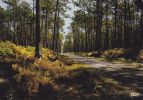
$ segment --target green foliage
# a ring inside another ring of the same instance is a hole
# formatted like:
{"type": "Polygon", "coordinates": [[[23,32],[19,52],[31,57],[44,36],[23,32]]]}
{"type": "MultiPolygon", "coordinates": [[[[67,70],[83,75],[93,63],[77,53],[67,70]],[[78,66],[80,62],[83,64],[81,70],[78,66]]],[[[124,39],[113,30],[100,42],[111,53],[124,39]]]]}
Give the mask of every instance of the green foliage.
{"type": "MultiPolygon", "coordinates": [[[[62,56],[55,54],[51,51],[47,49],[43,48],[42,49],[43,57],[42,55],[42,59],[43,60],[34,58],[34,47],[27,47],[17,46],[14,44],[10,42],[0,42],[0,51],[1,55],[0,55],[3,59],[4,56],[6,56],[8,60],[10,54],[14,60],[15,64],[12,65],[12,71],[16,72],[14,79],[21,90],[26,92],[29,95],[33,95],[33,94],[41,92],[41,90],[40,92],[42,86],[46,86],[46,88],[50,88],[49,92],[52,91],[56,91],[58,90],[58,86],[54,81],[54,79],[66,75],[66,70],[64,66],[64,62],[62,62],[63,57],[65,60],[64,56],[62,56]],[[54,60],[55,61],[51,61],[49,57],[53,56],[54,60]]],[[[6,59],[5,63],[8,63],[6,59]]]]}
{"type": "MultiPolygon", "coordinates": [[[[35,22],[36,18],[35,18],[36,16],[34,12],[36,11],[34,6],[35,6],[36,1],[34,0],[29,1],[25,0],[2,0],[2,5],[3,3],[5,4],[5,8],[0,7],[0,20],[1,24],[0,26],[0,30],[4,30],[0,32],[0,40],[4,41],[9,40],[7,41],[12,41],[13,43],[18,44],[24,46],[34,46],[35,44],[34,36],[36,24],[35,22]]],[[[56,39],[58,39],[58,48],[60,53],[61,49],[62,48],[60,48],[63,43],[63,30],[62,32],[59,30],[62,30],[64,25],[64,21],[63,16],[65,16],[67,2],[66,4],[65,0],[60,0],[59,3],[60,3],[58,7],[56,4],[56,1],[48,0],[40,0],[40,10],[41,8],[40,16],[41,16],[40,20],[44,20],[45,22],[46,23],[42,23],[40,33],[42,33],[41,36],[41,44],[45,47],[52,49],[53,33],[53,32],[49,30],[53,30],[53,27],[54,23],[58,22],[57,26],[56,24],[56,28],[58,27],[59,32],[57,34],[59,35],[56,35],[56,39]],[[55,17],[55,13],[56,11],[55,6],[57,6],[57,8],[60,14],[59,15],[63,15],[62,17],[57,15],[55,17]],[[57,16],[57,20],[53,19],[57,16]]]]}
{"type": "Polygon", "coordinates": [[[65,38],[64,47],[64,52],[72,52],[73,50],[73,40],[72,42],[73,37],[73,33],[68,33],[65,38]]]}
{"type": "Polygon", "coordinates": [[[13,56],[14,54],[13,50],[10,48],[12,45],[10,42],[0,42],[0,56],[13,56]]]}
{"type": "MultiPolygon", "coordinates": [[[[5,50],[6,48],[10,49],[13,53],[12,55],[14,56],[13,58],[15,62],[16,63],[12,65],[12,71],[15,72],[14,81],[15,79],[16,84],[20,90],[26,92],[24,93],[28,93],[24,95],[28,95],[32,96],[35,94],[42,94],[43,91],[46,91],[46,97],[48,94],[52,95],[51,91],[52,93],[54,90],[54,94],[59,91],[61,91],[60,88],[59,84],[55,82],[55,81],[59,79],[59,81],[61,77],[68,77],[68,73],[69,71],[78,69],[86,67],[84,66],[86,65],[78,64],[72,64],[75,63],[66,56],[56,54],[49,50],[44,48],[42,48],[42,54],[43,52],[42,60],[40,59],[35,59],[34,56],[34,47],[27,47],[17,46],[14,44],[10,42],[1,42],[0,44],[1,48],[2,46],[4,47],[0,50],[5,50]],[[67,65],[66,67],[64,66],[67,65]]],[[[6,60],[5,63],[8,63],[6,60]]],[[[8,56],[7,58],[9,58],[8,56]]]]}

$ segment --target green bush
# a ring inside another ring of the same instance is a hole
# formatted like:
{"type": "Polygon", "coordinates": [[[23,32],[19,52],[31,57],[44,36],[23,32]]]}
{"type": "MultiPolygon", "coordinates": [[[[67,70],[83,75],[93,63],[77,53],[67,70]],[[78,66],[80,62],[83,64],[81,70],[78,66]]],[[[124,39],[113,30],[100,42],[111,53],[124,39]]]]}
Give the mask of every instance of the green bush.
{"type": "Polygon", "coordinates": [[[11,48],[11,42],[0,42],[0,56],[13,56],[14,54],[13,50],[11,48]]]}

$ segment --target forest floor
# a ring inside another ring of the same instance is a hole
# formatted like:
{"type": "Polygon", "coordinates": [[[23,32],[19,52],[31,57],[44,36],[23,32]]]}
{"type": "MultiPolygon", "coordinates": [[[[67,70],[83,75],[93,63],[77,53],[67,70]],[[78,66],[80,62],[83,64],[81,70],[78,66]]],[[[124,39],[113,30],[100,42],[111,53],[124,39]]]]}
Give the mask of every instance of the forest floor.
{"type": "Polygon", "coordinates": [[[48,100],[64,100],[143,100],[143,64],[139,63],[125,63],[118,61],[109,61],[102,58],[83,57],[72,54],[56,54],[48,49],[42,48],[42,54],[43,54],[41,59],[36,59],[34,56],[34,47],[27,47],[17,46],[10,42],[0,42],[0,96],[0,100],[48,100]]]}
{"type": "Polygon", "coordinates": [[[93,74],[93,72],[99,75],[104,79],[110,83],[110,82],[114,84],[119,85],[124,88],[126,92],[130,92],[126,94],[128,94],[134,97],[138,97],[141,96],[141,98],[136,99],[139,100],[143,100],[143,96],[142,98],[143,92],[143,64],[141,63],[125,63],[118,61],[112,62],[105,60],[102,58],[86,57],[84,57],[68,53],[63,54],[69,57],[69,58],[74,60],[75,61],[86,64],[88,66],[87,69],[88,70],[90,69],[93,74]]]}

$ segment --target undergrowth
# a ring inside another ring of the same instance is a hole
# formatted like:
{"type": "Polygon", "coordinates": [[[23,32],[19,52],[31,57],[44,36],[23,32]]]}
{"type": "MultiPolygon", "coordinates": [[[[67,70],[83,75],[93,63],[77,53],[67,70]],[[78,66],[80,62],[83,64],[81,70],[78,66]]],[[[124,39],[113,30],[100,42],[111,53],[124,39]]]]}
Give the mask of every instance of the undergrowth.
{"type": "Polygon", "coordinates": [[[51,88],[51,89],[58,90],[58,87],[54,81],[55,78],[66,75],[65,63],[61,61],[63,61],[63,58],[65,62],[66,61],[64,57],[56,54],[49,50],[44,48],[42,48],[42,59],[35,59],[34,56],[34,47],[29,47],[31,46],[25,47],[27,48],[20,46],[16,46],[16,45],[12,43],[7,41],[8,42],[0,42],[0,62],[4,62],[7,63],[13,61],[15,62],[12,64],[12,68],[15,73],[16,71],[16,76],[15,74],[14,79],[16,83],[20,88],[21,90],[31,96],[32,95],[40,92],[40,86],[41,88],[44,84],[45,85],[51,88]]]}
{"type": "Polygon", "coordinates": [[[9,69],[14,72],[14,76],[11,76],[13,81],[8,81],[15,85],[14,88],[16,92],[21,94],[20,97],[23,98],[29,97],[35,100],[48,100],[61,100],[94,100],[99,98],[97,97],[104,97],[114,93],[116,93],[119,95],[125,95],[125,93],[121,92],[125,89],[124,88],[114,84],[115,82],[106,81],[102,77],[100,73],[98,74],[97,70],[95,69],[89,69],[87,65],[81,64],[76,63],[70,59],[66,56],[63,56],[56,54],[48,49],[42,48],[42,59],[38,59],[34,58],[34,47],[27,47],[17,46],[14,44],[10,42],[0,42],[0,64],[6,64],[4,65],[0,65],[1,68],[9,67],[5,65],[7,64],[11,64],[9,69]]]}
{"type": "Polygon", "coordinates": [[[77,55],[92,57],[100,58],[104,58],[109,61],[113,61],[117,60],[115,61],[130,62],[138,62],[142,63],[143,61],[143,50],[131,49],[116,48],[107,50],[100,51],[86,52],[81,52],[77,55]]]}

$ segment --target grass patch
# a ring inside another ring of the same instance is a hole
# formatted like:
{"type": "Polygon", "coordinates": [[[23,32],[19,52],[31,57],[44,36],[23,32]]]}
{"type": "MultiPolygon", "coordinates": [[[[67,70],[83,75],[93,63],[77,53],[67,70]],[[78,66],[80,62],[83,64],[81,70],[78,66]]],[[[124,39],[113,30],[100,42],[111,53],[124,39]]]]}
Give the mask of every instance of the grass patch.
{"type": "Polygon", "coordinates": [[[64,67],[68,70],[75,70],[79,69],[88,68],[88,65],[84,64],[74,64],[70,66],[66,66],[64,67]]]}

